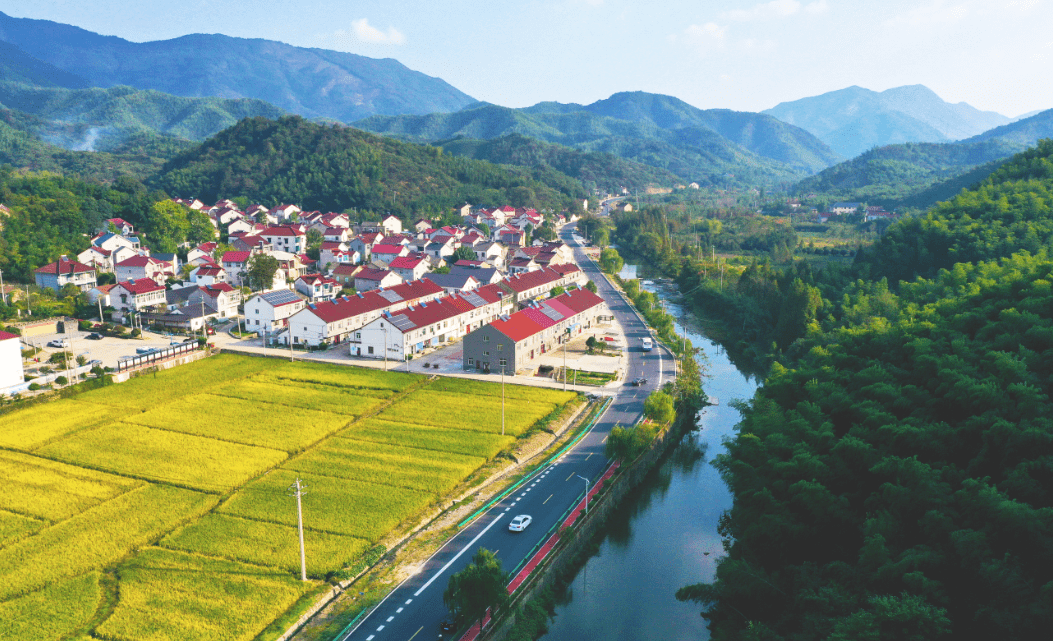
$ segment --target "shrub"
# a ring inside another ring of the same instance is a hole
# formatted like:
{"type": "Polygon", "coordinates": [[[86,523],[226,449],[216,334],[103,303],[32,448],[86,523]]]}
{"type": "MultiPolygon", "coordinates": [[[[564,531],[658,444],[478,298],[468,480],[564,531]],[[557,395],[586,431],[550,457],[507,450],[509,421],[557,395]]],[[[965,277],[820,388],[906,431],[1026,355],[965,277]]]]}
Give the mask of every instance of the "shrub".
{"type": "Polygon", "coordinates": [[[64,376],[59,376],[55,379],[55,383],[61,386],[64,386],[68,384],[69,380],[64,376]]]}
{"type": "Polygon", "coordinates": [[[41,389],[41,385],[37,383],[31,383],[28,388],[31,391],[37,391],[41,389]]]}
{"type": "Polygon", "coordinates": [[[130,335],[131,337],[135,338],[140,336],[142,332],[139,328],[135,328],[131,330],[130,335]]]}

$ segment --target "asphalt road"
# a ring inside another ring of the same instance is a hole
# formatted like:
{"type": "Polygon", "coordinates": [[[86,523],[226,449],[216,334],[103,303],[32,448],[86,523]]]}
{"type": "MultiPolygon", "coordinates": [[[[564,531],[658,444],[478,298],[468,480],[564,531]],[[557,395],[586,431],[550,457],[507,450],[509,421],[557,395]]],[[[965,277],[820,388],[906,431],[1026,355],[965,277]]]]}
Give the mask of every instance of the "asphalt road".
{"type": "Polygon", "coordinates": [[[629,349],[627,383],[617,390],[611,404],[589,434],[558,460],[536,472],[534,476],[463,529],[426,562],[420,572],[403,583],[341,639],[356,641],[417,641],[441,636],[439,626],[450,615],[441,598],[450,576],[469,564],[476,551],[482,547],[493,551],[507,571],[513,571],[526,562],[529,555],[568,509],[582,499],[586,477],[592,484],[610,465],[604,454],[604,441],[614,425],[632,426],[642,414],[643,403],[649,393],[674,376],[674,364],[670,355],[658,345],[652,352],[642,352],[642,339],[652,334],[571,238],[572,225],[566,225],[561,233],[565,242],[574,248],[577,260],[624,329],[629,349]],[[518,514],[530,514],[534,520],[524,532],[508,532],[508,522],[518,514]],[[649,379],[645,386],[632,387],[628,381],[641,376],[649,379]]]}

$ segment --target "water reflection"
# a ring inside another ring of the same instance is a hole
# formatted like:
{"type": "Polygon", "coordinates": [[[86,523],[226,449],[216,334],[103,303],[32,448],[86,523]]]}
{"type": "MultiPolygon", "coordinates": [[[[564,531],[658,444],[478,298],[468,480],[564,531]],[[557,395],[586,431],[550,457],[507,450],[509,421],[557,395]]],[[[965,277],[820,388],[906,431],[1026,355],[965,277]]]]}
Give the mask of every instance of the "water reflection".
{"type": "Polygon", "coordinates": [[[685,434],[681,440],[610,518],[607,532],[596,555],[587,562],[558,600],[555,618],[545,639],[574,641],[592,639],[608,641],[689,640],[708,639],[709,634],[695,604],[677,602],[673,595],[680,586],[713,578],[716,560],[724,554],[717,528],[721,513],[731,505],[731,495],[714,467],[707,463],[724,450],[722,439],[731,435],[740,415],[728,402],[751,397],[756,386],[750,377],[740,372],[720,346],[705,338],[691,318],[684,319],[674,288],[647,286],[666,302],[666,308],[677,320],[677,332],[684,333],[700,351],[699,359],[708,378],[703,383],[708,394],[718,399],[720,404],[701,411],[697,429],[685,434]]]}

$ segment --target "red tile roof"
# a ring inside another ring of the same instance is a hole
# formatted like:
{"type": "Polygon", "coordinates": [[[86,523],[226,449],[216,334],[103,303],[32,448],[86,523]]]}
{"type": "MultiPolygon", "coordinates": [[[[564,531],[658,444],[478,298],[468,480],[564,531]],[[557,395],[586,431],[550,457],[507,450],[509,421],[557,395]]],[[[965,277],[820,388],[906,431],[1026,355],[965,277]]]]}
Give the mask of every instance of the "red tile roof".
{"type": "Polygon", "coordinates": [[[165,289],[165,287],[156,283],[152,279],[144,278],[120,282],[115,285],[133,294],[143,294],[165,289]]]}
{"type": "Polygon", "coordinates": [[[378,269],[374,268],[364,268],[354,276],[360,278],[368,280],[380,281],[387,276],[394,273],[389,270],[378,269]]]}
{"type": "Polygon", "coordinates": [[[422,258],[407,256],[401,256],[396,258],[388,265],[393,269],[414,269],[423,262],[422,258]]]}
{"type": "Polygon", "coordinates": [[[147,256],[137,255],[124,260],[116,264],[117,267],[144,267],[151,264],[163,266],[165,263],[155,258],[147,256]]]}
{"type": "Polygon", "coordinates": [[[35,273],[46,274],[56,274],[60,273],[65,274],[92,272],[94,268],[83,264],[77,261],[65,259],[60,260],[43,266],[35,270],[35,273]]]}
{"type": "Polygon", "coordinates": [[[402,252],[404,248],[402,245],[382,244],[373,246],[372,251],[373,254],[398,254],[402,252]]]}
{"type": "Polygon", "coordinates": [[[18,335],[6,332],[7,331],[0,331],[0,341],[15,339],[21,338],[18,335]]]}
{"type": "Polygon", "coordinates": [[[507,320],[498,319],[491,323],[491,327],[498,331],[517,343],[541,331],[543,327],[539,326],[533,319],[521,313],[512,314],[507,320]]]}
{"type": "Polygon", "coordinates": [[[553,299],[553,301],[565,305],[571,309],[576,313],[580,313],[596,306],[604,303],[604,300],[596,294],[586,289],[571,290],[553,299]]]}
{"type": "Polygon", "coordinates": [[[222,262],[227,263],[242,263],[247,261],[251,257],[251,252],[247,251],[228,251],[223,254],[222,262]]]}

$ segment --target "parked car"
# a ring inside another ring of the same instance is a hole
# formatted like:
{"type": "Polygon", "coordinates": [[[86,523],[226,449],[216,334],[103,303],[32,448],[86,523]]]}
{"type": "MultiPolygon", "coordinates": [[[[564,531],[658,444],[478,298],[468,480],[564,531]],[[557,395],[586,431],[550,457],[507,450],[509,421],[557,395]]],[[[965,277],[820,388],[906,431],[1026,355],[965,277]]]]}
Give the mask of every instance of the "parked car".
{"type": "Polygon", "coordinates": [[[520,532],[525,530],[529,526],[532,521],[532,517],[529,515],[518,515],[512,519],[509,525],[509,531],[516,532],[520,532]]]}
{"type": "Polygon", "coordinates": [[[49,347],[62,349],[70,347],[70,342],[66,339],[57,339],[48,342],[47,345],[49,347]]]}
{"type": "Polygon", "coordinates": [[[136,355],[142,355],[152,353],[158,349],[154,347],[141,347],[136,349],[136,355]]]}
{"type": "Polygon", "coordinates": [[[89,334],[84,338],[91,340],[100,340],[104,337],[99,333],[97,332],[93,332],[89,334]]]}

